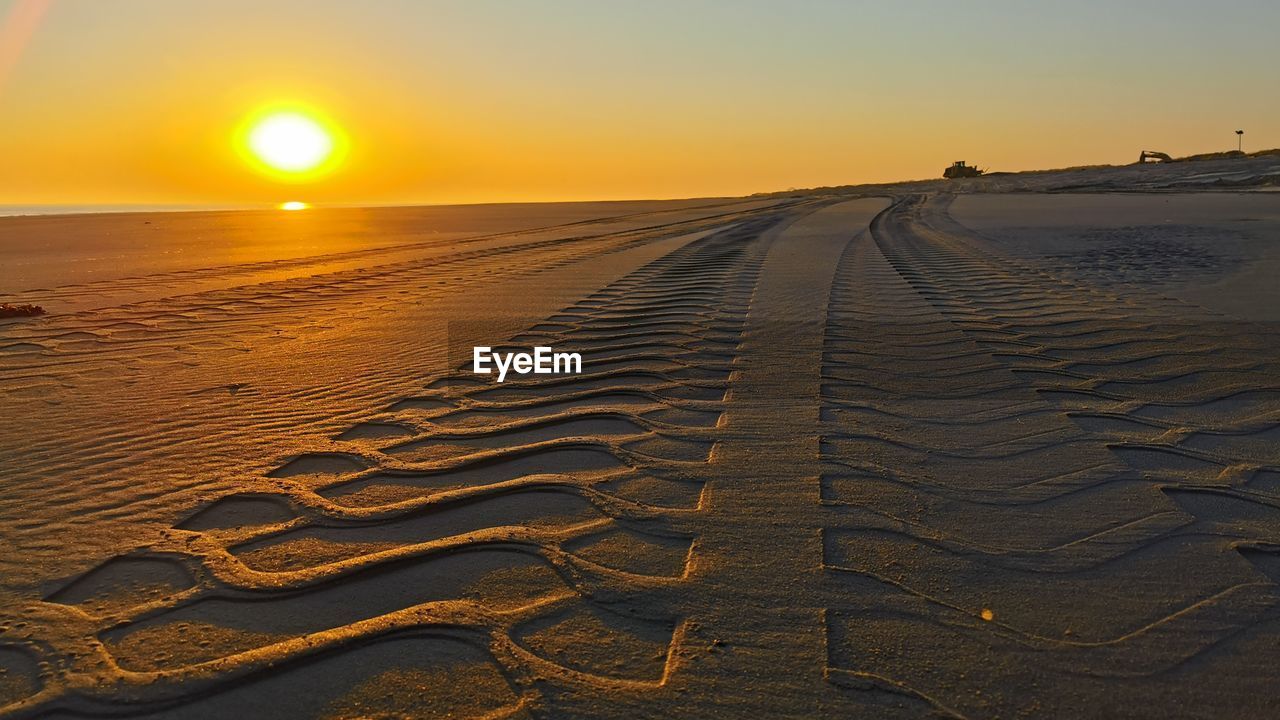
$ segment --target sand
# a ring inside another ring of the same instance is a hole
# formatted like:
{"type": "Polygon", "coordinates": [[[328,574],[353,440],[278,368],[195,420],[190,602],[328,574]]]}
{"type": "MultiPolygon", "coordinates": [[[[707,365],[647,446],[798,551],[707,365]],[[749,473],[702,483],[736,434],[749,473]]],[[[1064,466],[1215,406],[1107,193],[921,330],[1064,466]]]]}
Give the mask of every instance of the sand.
{"type": "Polygon", "coordinates": [[[1280,248],[1275,231],[1280,219],[1280,206],[1271,193],[1171,193],[1158,196],[1126,194],[1022,195],[968,195],[958,198],[951,210],[952,216],[971,230],[998,246],[998,251],[1035,260],[1064,275],[1106,285],[1135,284],[1241,320],[1280,321],[1280,248]]]}
{"type": "Polygon", "coordinates": [[[1271,717],[1270,691],[1280,679],[1280,335],[1271,323],[1280,199],[1274,192],[1187,192],[1186,180],[1205,169],[1169,166],[1157,187],[1132,181],[1132,169],[740,199],[663,203],[321,211],[313,214],[197,213],[0,220],[8,267],[0,301],[42,303],[48,316],[0,321],[0,465],[0,717],[249,717],[1271,717]],[[473,344],[581,351],[583,375],[491,381],[463,368],[473,344]],[[1098,193],[1096,184],[1124,182],[1143,192],[1098,193]],[[1093,189],[1064,193],[1086,173],[1093,189]]]}

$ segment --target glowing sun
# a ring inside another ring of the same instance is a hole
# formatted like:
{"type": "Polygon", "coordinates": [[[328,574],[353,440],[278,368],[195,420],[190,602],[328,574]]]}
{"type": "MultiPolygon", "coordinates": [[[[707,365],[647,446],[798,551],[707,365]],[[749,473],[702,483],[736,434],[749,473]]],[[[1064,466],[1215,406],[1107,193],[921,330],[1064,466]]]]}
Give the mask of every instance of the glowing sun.
{"type": "Polygon", "coordinates": [[[345,137],[338,127],[313,111],[293,108],[275,108],[264,110],[248,118],[242,126],[237,144],[246,160],[263,172],[284,181],[296,182],[312,180],[333,170],[341,160],[346,146],[345,137]]]}
{"type": "Polygon", "coordinates": [[[297,113],[282,112],[267,116],[254,125],[248,135],[249,149],[261,160],[272,167],[285,172],[304,172],[312,170],[321,165],[332,153],[334,144],[332,138],[321,124],[310,118],[297,113]]]}

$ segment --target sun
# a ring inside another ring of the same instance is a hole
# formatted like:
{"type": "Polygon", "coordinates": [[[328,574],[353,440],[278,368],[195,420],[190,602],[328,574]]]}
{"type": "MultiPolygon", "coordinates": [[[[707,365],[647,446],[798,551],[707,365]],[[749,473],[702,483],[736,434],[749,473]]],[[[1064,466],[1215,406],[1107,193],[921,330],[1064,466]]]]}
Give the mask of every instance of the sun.
{"type": "Polygon", "coordinates": [[[286,172],[305,172],[313,170],[319,166],[333,153],[334,140],[318,122],[302,114],[290,112],[280,112],[266,117],[255,124],[248,134],[249,149],[261,160],[275,169],[286,172]]]}
{"type": "Polygon", "coordinates": [[[338,126],[310,108],[276,106],[263,109],[245,119],[239,131],[236,144],[242,156],[258,170],[279,180],[289,182],[306,182],[324,175],[336,168],[345,153],[346,139],[338,126]]]}

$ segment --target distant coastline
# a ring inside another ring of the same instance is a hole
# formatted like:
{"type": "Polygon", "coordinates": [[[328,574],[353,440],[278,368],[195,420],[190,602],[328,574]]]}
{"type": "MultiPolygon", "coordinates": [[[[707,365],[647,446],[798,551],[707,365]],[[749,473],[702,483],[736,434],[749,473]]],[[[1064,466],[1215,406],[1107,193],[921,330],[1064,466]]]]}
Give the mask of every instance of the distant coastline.
{"type": "MultiPolygon", "coordinates": [[[[912,179],[880,183],[860,183],[763,191],[741,196],[710,195],[702,197],[667,198],[581,199],[529,201],[447,202],[323,203],[320,208],[380,208],[544,205],[574,203],[615,203],[690,200],[720,200],[732,197],[756,198],[825,193],[875,193],[949,191],[989,191],[1062,190],[1241,189],[1275,188],[1280,182],[1275,163],[1280,156],[1280,147],[1248,153],[1231,152],[1205,153],[1176,158],[1171,162],[1085,165],[1060,168],[989,172],[977,177],[958,180],[945,180],[940,177],[912,179]],[[1080,180],[1076,185],[1059,186],[1044,177],[1080,180]]],[[[174,212],[269,210],[278,208],[272,203],[238,204],[0,204],[0,217],[174,212]]]]}
{"type": "Polygon", "coordinates": [[[205,211],[220,210],[262,209],[256,206],[198,205],[163,204],[95,204],[69,205],[51,204],[37,205],[0,205],[0,217],[118,213],[155,212],[205,211]]]}

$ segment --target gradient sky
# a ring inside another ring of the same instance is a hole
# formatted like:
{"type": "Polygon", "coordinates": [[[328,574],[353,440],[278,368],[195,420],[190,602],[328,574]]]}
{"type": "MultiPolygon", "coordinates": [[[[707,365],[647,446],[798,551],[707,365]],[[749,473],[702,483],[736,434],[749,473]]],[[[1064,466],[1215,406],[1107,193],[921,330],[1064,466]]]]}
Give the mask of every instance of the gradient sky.
{"type": "Polygon", "coordinates": [[[253,204],[293,199],[338,203],[454,202],[704,196],[937,176],[955,158],[1003,171],[1133,161],[1142,148],[1184,154],[1234,148],[1236,127],[1244,128],[1246,150],[1280,146],[1280,98],[1275,67],[1280,2],[945,0],[932,1],[494,0],[0,0],[0,167],[0,204],[71,203],[253,204]],[[293,99],[322,108],[349,133],[352,151],[340,171],[306,186],[285,186],[254,173],[232,149],[234,128],[255,107],[293,99]]]}

